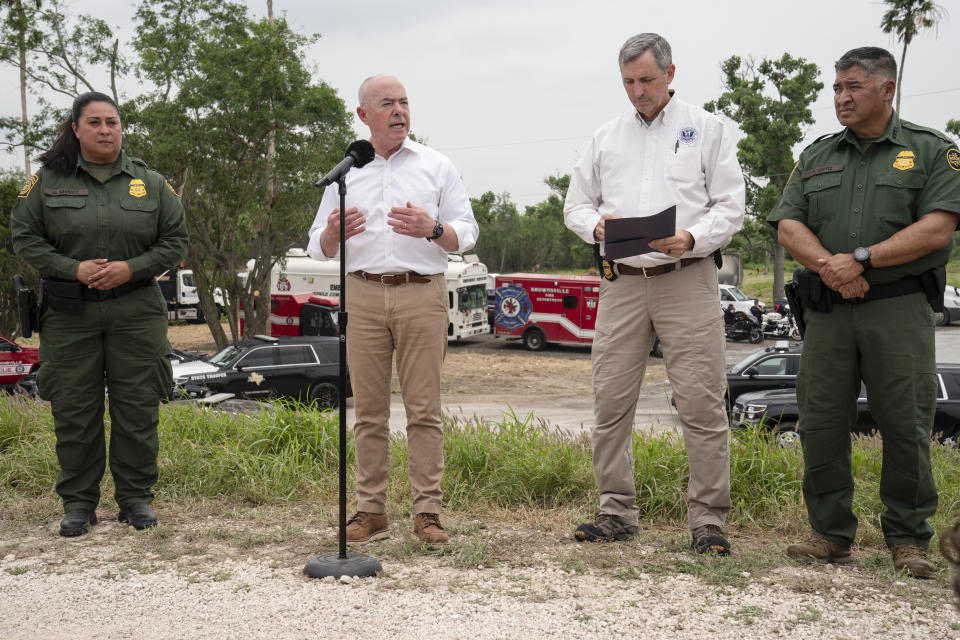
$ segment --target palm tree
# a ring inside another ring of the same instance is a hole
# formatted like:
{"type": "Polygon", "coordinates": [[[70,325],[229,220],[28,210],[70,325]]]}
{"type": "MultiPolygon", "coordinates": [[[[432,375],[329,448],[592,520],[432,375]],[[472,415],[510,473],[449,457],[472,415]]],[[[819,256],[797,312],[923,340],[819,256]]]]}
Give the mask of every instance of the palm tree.
{"type": "Polygon", "coordinates": [[[907,48],[919,31],[934,27],[945,14],[945,10],[934,2],[930,0],[883,0],[890,7],[883,16],[881,22],[881,28],[884,33],[896,33],[898,40],[903,41],[903,47],[897,81],[896,110],[900,114],[900,103],[902,91],[902,79],[907,48]]]}

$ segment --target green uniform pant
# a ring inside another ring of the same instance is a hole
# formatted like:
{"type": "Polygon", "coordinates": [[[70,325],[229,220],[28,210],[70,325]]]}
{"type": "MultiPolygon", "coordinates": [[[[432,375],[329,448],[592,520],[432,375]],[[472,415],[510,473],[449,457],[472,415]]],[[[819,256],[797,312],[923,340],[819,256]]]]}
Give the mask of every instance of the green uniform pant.
{"type": "Polygon", "coordinates": [[[851,467],[851,428],[856,420],[860,379],[866,384],[870,413],[881,434],[883,447],[880,496],[885,508],[880,519],[886,544],[911,544],[926,548],[933,532],[927,521],[937,510],[937,493],[930,466],[929,447],[938,387],[935,359],[934,321],[931,309],[921,292],[859,304],[837,304],[829,314],[805,310],[807,326],[797,383],[800,421],[799,431],[804,455],[803,492],[813,532],[835,543],[849,546],[854,540],[858,522],[852,510],[854,483],[851,467]]]}
{"type": "Polygon", "coordinates": [[[159,400],[168,394],[172,386],[171,365],[165,356],[168,352],[166,305],[156,285],[102,301],[85,301],[82,314],[68,314],[48,309],[42,319],[38,385],[41,396],[51,402],[56,435],[56,450],[60,466],[56,489],[63,501],[65,511],[75,508],[95,509],[100,499],[100,483],[105,469],[104,392],[108,388],[111,432],[110,445],[110,467],[115,486],[115,498],[121,509],[137,502],[152,502],[152,488],[157,480],[158,426],[159,400]]]}

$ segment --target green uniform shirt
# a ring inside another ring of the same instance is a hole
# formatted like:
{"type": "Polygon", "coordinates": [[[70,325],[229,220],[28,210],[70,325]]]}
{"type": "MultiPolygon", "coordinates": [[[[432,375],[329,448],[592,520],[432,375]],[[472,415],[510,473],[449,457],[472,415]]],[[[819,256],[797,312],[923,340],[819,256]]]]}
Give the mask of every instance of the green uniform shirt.
{"type": "MultiPolygon", "coordinates": [[[[830,253],[851,253],[859,246],[867,247],[886,239],[936,209],[960,214],[960,155],[955,144],[938,132],[902,120],[894,112],[885,131],[877,140],[863,142],[849,129],[819,139],[804,150],[784,190],[781,200],[768,217],[772,225],[783,219],[797,220],[807,226],[830,253]]],[[[880,284],[919,274],[947,263],[951,250],[949,246],[905,264],[868,270],[864,276],[870,284],[880,284]]]]}
{"type": "Polygon", "coordinates": [[[149,169],[141,160],[129,157],[122,150],[108,180],[102,183],[92,176],[89,166],[80,156],[73,174],[62,175],[43,167],[30,178],[19,194],[11,219],[13,247],[16,253],[45,276],[74,281],[80,261],[100,258],[128,263],[132,281],[153,277],[178,264],[185,257],[188,241],[184,211],[179,199],[160,174],[149,169]]]}

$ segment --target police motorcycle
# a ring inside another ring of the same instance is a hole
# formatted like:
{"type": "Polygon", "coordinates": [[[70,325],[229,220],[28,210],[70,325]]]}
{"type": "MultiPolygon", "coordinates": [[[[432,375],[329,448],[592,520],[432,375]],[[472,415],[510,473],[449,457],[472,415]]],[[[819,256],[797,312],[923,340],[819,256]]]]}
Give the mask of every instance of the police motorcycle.
{"type": "Polygon", "coordinates": [[[801,336],[800,331],[792,314],[788,311],[781,313],[774,311],[763,314],[761,320],[760,329],[764,337],[771,337],[777,339],[785,339],[800,340],[801,336]]]}
{"type": "Polygon", "coordinates": [[[725,314],[724,320],[725,324],[725,336],[727,340],[740,341],[745,340],[751,344],[757,344],[763,341],[764,335],[757,320],[751,316],[741,311],[737,311],[729,314],[725,314]]]}

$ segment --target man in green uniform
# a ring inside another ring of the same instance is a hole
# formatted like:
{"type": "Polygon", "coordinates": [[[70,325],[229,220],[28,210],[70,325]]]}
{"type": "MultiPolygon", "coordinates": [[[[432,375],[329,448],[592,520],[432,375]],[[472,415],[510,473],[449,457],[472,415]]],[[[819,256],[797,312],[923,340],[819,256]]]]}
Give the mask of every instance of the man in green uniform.
{"type": "Polygon", "coordinates": [[[835,65],[834,103],[843,132],[820,138],[803,151],[776,209],[768,218],[778,229],[778,241],[809,270],[799,281],[806,319],[806,334],[797,385],[804,464],[803,490],[813,534],[807,541],[787,547],[789,556],[823,562],[848,562],[858,523],[852,509],[854,482],[851,470],[850,429],[857,413],[856,402],[862,379],[868,391],[870,409],[884,441],[880,494],[885,507],[880,523],[895,566],[917,577],[928,577],[935,569],[925,555],[933,531],[927,521],[937,508],[937,493],[930,467],[929,446],[937,393],[933,312],[928,301],[943,295],[943,266],[949,258],[951,237],[960,219],[960,152],[941,133],[901,120],[891,107],[895,92],[896,62],[888,51],[868,46],[846,52],[835,65]]]}
{"type": "Polygon", "coordinates": [[[104,388],[109,392],[111,431],[109,458],[121,520],[139,529],[157,524],[150,506],[157,477],[158,403],[173,388],[168,353],[166,304],[153,277],[183,260],[187,245],[184,211],[179,199],[161,176],[121,150],[120,123],[115,104],[105,95],[93,93],[80,96],[53,147],[40,157],[45,166],[24,185],[12,214],[12,243],[17,254],[39,271],[44,281],[46,309],[41,317],[39,386],[40,395],[51,402],[57,440],[56,450],[61,469],[56,486],[66,513],[59,528],[62,536],[82,535],[88,523],[95,524],[100,482],[105,469],[104,388]]]}

